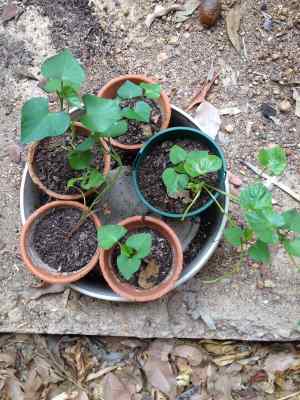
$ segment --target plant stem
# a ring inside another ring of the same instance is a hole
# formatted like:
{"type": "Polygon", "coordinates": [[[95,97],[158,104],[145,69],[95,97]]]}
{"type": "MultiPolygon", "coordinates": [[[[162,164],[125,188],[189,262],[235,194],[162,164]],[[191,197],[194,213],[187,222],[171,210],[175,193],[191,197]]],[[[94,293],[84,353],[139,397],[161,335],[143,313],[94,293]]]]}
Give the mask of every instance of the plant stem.
{"type": "Polygon", "coordinates": [[[186,216],[199,197],[202,191],[202,187],[201,190],[199,190],[192,201],[185,210],[183,215],[181,219],[182,222],[186,217],[186,216]]]}
{"type": "Polygon", "coordinates": [[[238,197],[233,195],[229,193],[227,193],[209,184],[205,182],[205,186],[218,192],[221,194],[222,194],[229,197],[230,198],[235,202],[239,203],[239,199],[238,197]]]}

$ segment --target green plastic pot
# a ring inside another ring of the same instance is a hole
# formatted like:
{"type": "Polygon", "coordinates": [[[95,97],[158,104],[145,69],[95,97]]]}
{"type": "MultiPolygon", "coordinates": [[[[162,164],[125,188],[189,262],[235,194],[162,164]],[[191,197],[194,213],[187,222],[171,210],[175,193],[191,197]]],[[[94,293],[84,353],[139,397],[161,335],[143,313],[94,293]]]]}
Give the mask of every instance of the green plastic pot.
{"type": "MultiPolygon", "coordinates": [[[[152,150],[154,146],[167,140],[174,140],[178,138],[188,138],[206,144],[207,146],[213,154],[219,156],[222,160],[223,166],[218,172],[218,187],[223,191],[226,174],[226,164],[223,152],[217,143],[200,130],[186,127],[174,127],[162,131],[148,140],[139,151],[135,159],[133,167],[133,176],[134,186],[138,196],[145,206],[155,213],[165,217],[179,219],[183,217],[184,213],[172,213],[161,210],[155,207],[146,200],[139,186],[139,172],[141,164],[145,158],[152,150]]],[[[214,201],[211,197],[203,206],[186,214],[186,217],[193,217],[200,214],[213,204],[214,201]]],[[[214,192],[214,197],[218,198],[220,194],[219,192],[214,192]]]]}

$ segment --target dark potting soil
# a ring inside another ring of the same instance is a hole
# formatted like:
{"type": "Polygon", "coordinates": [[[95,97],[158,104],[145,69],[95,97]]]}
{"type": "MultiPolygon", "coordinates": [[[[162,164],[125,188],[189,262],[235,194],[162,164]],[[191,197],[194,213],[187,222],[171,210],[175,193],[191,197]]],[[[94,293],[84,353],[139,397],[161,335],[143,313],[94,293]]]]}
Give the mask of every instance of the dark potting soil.
{"type": "MultiPolygon", "coordinates": [[[[65,135],[60,137],[46,138],[38,143],[34,159],[35,171],[42,183],[49,189],[60,194],[78,194],[79,192],[74,188],[67,188],[67,183],[69,179],[81,176],[83,172],[74,170],[70,166],[68,160],[68,151],[66,147],[70,146],[70,135],[65,135]]],[[[94,153],[94,159],[92,163],[95,167],[99,167],[101,171],[103,168],[104,162],[99,150],[95,146],[94,153]]],[[[82,136],[78,143],[84,140],[82,136]]]]}
{"type": "Polygon", "coordinates": [[[130,145],[143,143],[147,140],[153,135],[159,131],[162,123],[162,112],[157,102],[151,99],[144,97],[138,97],[133,99],[123,100],[120,104],[121,108],[129,107],[133,108],[138,101],[143,101],[150,105],[152,109],[150,116],[150,123],[145,123],[137,121],[128,120],[128,129],[126,133],[116,138],[120,143],[130,145]]]}
{"type": "MultiPolygon", "coordinates": [[[[203,143],[189,139],[177,139],[173,141],[169,140],[158,144],[151,149],[151,151],[145,158],[141,164],[138,178],[140,189],[149,203],[155,207],[164,211],[178,214],[183,213],[190,202],[184,203],[181,198],[172,198],[168,196],[165,186],[162,180],[162,175],[165,169],[171,166],[169,159],[169,152],[172,146],[176,144],[188,151],[199,150],[204,150],[209,151],[209,148],[203,143]]],[[[204,191],[203,192],[190,211],[192,211],[204,205],[210,198],[209,194],[204,191]]],[[[205,178],[206,182],[213,186],[217,187],[218,183],[218,174],[214,172],[206,175],[205,178]]]]}
{"type": "Polygon", "coordinates": [[[117,266],[117,258],[120,253],[120,250],[118,246],[115,247],[112,254],[112,264],[118,277],[122,282],[126,282],[140,289],[143,289],[138,284],[140,273],[142,273],[150,262],[154,262],[159,268],[159,273],[151,278],[151,283],[155,286],[162,282],[168,275],[171,269],[173,258],[172,251],[167,239],[166,239],[158,232],[154,230],[150,229],[145,229],[141,228],[130,232],[121,241],[123,244],[132,234],[143,233],[150,233],[152,237],[152,242],[151,253],[146,257],[142,261],[141,267],[133,276],[129,281],[125,280],[119,273],[117,266]]]}
{"type": "Polygon", "coordinates": [[[79,270],[88,264],[88,263],[94,255],[97,249],[97,244],[96,229],[93,222],[90,218],[86,218],[84,222],[76,229],[82,215],[81,211],[75,208],[57,208],[52,210],[38,221],[34,228],[33,235],[33,245],[42,260],[48,265],[59,272],[70,272],[79,270]]]}

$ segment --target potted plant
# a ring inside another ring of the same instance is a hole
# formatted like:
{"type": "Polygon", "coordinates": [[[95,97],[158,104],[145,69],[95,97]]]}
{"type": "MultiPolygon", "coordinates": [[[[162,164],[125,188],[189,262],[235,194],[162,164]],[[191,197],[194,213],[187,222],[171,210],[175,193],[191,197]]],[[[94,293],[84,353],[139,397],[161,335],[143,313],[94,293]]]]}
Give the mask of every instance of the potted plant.
{"type": "Polygon", "coordinates": [[[126,133],[117,139],[111,139],[112,145],[120,149],[128,151],[136,151],[141,148],[144,142],[159,131],[168,127],[171,116],[171,106],[168,97],[162,89],[160,84],[155,82],[154,80],[142,75],[123,75],[108,82],[99,92],[98,96],[109,99],[115,99],[119,101],[123,116],[127,120],[128,128],[126,133]]]}
{"type": "Polygon", "coordinates": [[[59,99],[60,111],[50,111],[48,98],[41,97],[32,98],[25,103],[22,109],[21,122],[21,141],[25,144],[31,144],[28,154],[28,162],[30,175],[37,186],[51,197],[65,200],[78,199],[89,194],[97,189],[105,183],[105,177],[108,173],[110,168],[110,151],[104,139],[110,137],[114,137],[124,134],[127,129],[127,125],[121,114],[121,109],[118,102],[87,94],[80,98],[78,91],[85,78],[85,72],[81,66],[67,49],[44,61],[41,71],[46,80],[42,87],[47,93],[55,93],[59,99]],[[81,110],[73,119],[69,112],[70,106],[75,106],[81,110]]]}
{"type": "Polygon", "coordinates": [[[157,299],[171,290],[179,277],[182,269],[183,257],[181,245],[178,238],[172,229],[164,222],[152,217],[147,217],[135,216],[122,221],[117,225],[106,225],[98,229],[98,239],[100,249],[100,266],[102,274],[109,285],[117,294],[129,300],[143,302],[157,299]]]}
{"type": "Polygon", "coordinates": [[[51,283],[69,283],[80,279],[93,269],[98,262],[99,257],[99,253],[97,241],[97,230],[100,226],[100,222],[97,216],[81,203],[72,201],[60,201],[51,202],[37,209],[28,219],[22,229],[20,241],[21,255],[25,266],[35,275],[44,281],[51,283]]]}
{"type": "Polygon", "coordinates": [[[223,190],[226,169],[223,154],[218,145],[207,136],[198,130],[190,128],[176,127],[164,131],[149,140],[139,152],[136,158],[133,173],[134,183],[138,195],[148,208],[161,215],[173,218],[182,218],[191,217],[201,213],[210,206],[223,190]]]}

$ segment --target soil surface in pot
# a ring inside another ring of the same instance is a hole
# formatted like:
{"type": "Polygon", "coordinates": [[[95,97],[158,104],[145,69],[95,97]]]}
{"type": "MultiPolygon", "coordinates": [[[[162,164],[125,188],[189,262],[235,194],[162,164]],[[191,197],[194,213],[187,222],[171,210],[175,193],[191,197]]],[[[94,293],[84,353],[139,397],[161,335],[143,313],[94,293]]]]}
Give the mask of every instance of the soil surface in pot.
{"type": "Polygon", "coordinates": [[[138,101],[143,101],[148,104],[152,109],[150,116],[150,123],[146,123],[132,120],[128,120],[128,130],[125,134],[120,136],[116,138],[117,141],[123,144],[131,145],[143,143],[160,130],[162,122],[162,112],[157,102],[151,99],[144,97],[137,97],[135,98],[121,101],[120,106],[122,108],[128,107],[133,108],[138,101]]]}
{"type": "MultiPolygon", "coordinates": [[[[65,135],[59,137],[47,138],[39,142],[36,149],[34,159],[34,164],[35,172],[45,187],[59,194],[67,195],[68,194],[77,194],[80,192],[75,188],[67,188],[67,182],[72,178],[81,176],[83,172],[74,170],[70,166],[68,160],[68,151],[66,147],[70,146],[70,135],[65,135]]],[[[103,171],[104,163],[103,158],[95,146],[94,152],[94,159],[92,163],[93,166],[98,167],[103,171]]],[[[83,141],[85,137],[81,136],[75,141],[78,144],[83,141]]]]}
{"type": "Polygon", "coordinates": [[[140,228],[140,229],[133,230],[124,237],[121,241],[123,244],[132,234],[143,233],[150,233],[152,237],[152,246],[150,255],[143,259],[140,268],[133,276],[130,280],[125,280],[120,274],[117,267],[117,258],[120,253],[119,247],[115,247],[112,253],[112,258],[111,260],[114,270],[120,281],[128,283],[140,289],[149,289],[159,284],[167,278],[171,269],[173,260],[172,251],[170,246],[168,240],[157,231],[156,230],[140,228]]]}
{"type": "Polygon", "coordinates": [[[82,211],[75,208],[64,207],[52,209],[37,222],[34,228],[32,240],[34,248],[39,255],[42,261],[57,271],[66,273],[79,270],[87,265],[96,252],[97,248],[96,228],[92,220],[88,217],[78,228],[78,224],[82,215],[82,211]]]}
{"type": "MultiPolygon", "coordinates": [[[[205,150],[211,153],[209,148],[203,143],[189,139],[177,139],[173,141],[168,140],[153,146],[150,152],[141,163],[138,178],[140,189],[147,201],[153,206],[161,210],[178,214],[183,213],[190,202],[189,200],[185,202],[180,198],[172,198],[168,196],[162,178],[163,171],[172,165],[169,159],[169,152],[172,146],[176,144],[188,151],[199,150],[205,150]]],[[[192,211],[201,207],[211,198],[204,190],[203,192],[190,211],[192,211]]],[[[218,183],[218,174],[214,172],[206,175],[205,178],[206,182],[213,186],[217,187],[218,183]]],[[[193,194],[190,194],[190,198],[193,199],[193,194]]]]}

